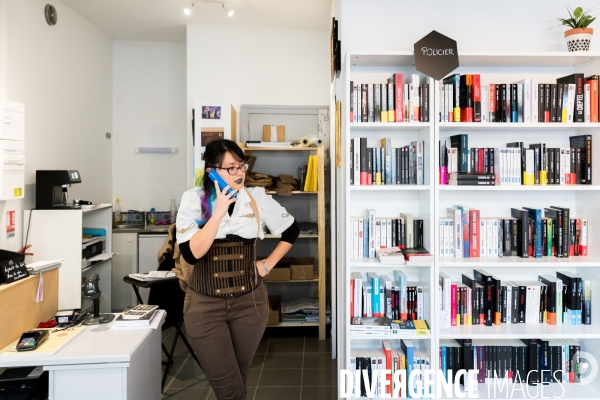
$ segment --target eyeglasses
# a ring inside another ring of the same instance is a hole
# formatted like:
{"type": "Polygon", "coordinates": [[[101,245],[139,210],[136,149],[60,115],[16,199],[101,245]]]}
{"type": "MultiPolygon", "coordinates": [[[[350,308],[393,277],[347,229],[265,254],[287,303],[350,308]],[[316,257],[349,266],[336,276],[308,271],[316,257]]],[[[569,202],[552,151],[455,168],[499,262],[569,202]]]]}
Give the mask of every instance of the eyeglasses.
{"type": "Polygon", "coordinates": [[[226,168],[218,167],[214,167],[215,169],[226,170],[227,170],[228,173],[233,176],[238,174],[238,172],[245,172],[248,170],[249,166],[249,164],[247,163],[245,163],[241,166],[237,167],[230,167],[226,168]]]}

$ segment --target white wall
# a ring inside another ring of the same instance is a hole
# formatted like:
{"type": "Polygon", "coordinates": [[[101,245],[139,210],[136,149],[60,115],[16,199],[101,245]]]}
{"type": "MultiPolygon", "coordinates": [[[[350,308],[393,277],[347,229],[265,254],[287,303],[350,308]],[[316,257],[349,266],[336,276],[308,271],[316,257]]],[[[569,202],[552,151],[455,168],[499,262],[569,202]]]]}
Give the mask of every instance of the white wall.
{"type": "MultiPolygon", "coordinates": [[[[442,0],[401,1],[395,0],[333,0],[341,5],[341,19],[342,55],[348,50],[354,51],[413,50],[413,44],[433,30],[437,31],[457,41],[458,51],[509,51],[522,52],[567,51],[563,27],[550,28],[560,24],[554,20],[558,17],[564,18],[568,15],[565,5],[580,6],[585,10],[599,4],[594,0],[582,0],[575,2],[540,0],[512,0],[492,1],[470,0],[450,1],[442,0]]],[[[600,48],[600,40],[597,35],[592,40],[591,52],[600,48]]],[[[596,20],[590,27],[600,27],[600,23],[596,20]]],[[[599,11],[591,14],[598,15],[599,11]]]]}
{"type": "MultiPolygon", "coordinates": [[[[239,113],[241,104],[294,105],[322,105],[329,104],[329,31],[280,29],[270,28],[187,25],[187,111],[188,121],[192,118],[191,110],[195,99],[222,99],[230,101],[239,113]]],[[[187,166],[191,166],[191,126],[187,125],[189,150],[187,166]]],[[[188,167],[188,182],[192,182],[192,169],[188,167]]]]}
{"type": "Polygon", "coordinates": [[[186,128],[188,124],[186,116],[186,44],[179,43],[125,41],[114,41],[113,46],[113,137],[112,141],[113,161],[113,181],[112,200],[119,196],[123,210],[138,208],[148,210],[152,207],[158,210],[168,211],[171,199],[179,198],[186,189],[186,128]],[[178,147],[178,154],[134,154],[134,148],[139,146],[160,147],[178,147]]]}
{"type": "Polygon", "coordinates": [[[8,24],[0,32],[6,32],[6,82],[0,85],[6,87],[6,94],[8,98],[25,104],[25,151],[27,162],[25,171],[26,197],[23,201],[0,202],[0,248],[17,249],[21,246],[22,209],[34,207],[35,171],[39,169],[79,169],[83,183],[72,186],[69,190],[70,199],[78,197],[99,202],[110,202],[112,189],[111,141],[105,138],[105,133],[111,131],[112,71],[112,42],[110,38],[58,0],[52,2],[58,13],[58,24],[52,27],[47,25],[44,18],[45,0],[3,0],[1,10],[6,11],[6,18],[0,18],[8,24]],[[7,241],[4,229],[7,210],[17,210],[17,234],[15,239],[7,241]]]}

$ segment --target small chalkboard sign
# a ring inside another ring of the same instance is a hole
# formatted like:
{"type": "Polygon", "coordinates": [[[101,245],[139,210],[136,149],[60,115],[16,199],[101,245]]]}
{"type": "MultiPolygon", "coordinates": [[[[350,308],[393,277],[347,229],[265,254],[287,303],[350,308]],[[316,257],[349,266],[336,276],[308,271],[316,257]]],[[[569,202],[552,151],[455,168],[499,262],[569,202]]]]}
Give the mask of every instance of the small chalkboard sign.
{"type": "Polygon", "coordinates": [[[459,67],[459,61],[456,41],[434,30],[414,44],[415,68],[419,71],[437,80],[440,80],[459,67]]]}
{"type": "Polygon", "coordinates": [[[4,250],[0,250],[0,274],[4,283],[11,283],[25,278],[29,276],[26,267],[24,259],[24,255],[17,253],[4,250]]]}

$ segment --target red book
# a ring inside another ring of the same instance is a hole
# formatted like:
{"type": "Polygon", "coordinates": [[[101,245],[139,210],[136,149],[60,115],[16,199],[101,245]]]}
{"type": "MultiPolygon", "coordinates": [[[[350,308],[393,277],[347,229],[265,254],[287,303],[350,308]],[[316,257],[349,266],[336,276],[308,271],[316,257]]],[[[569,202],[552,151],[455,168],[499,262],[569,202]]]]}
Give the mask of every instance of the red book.
{"type": "Polygon", "coordinates": [[[396,97],[395,102],[395,122],[404,122],[404,92],[403,94],[404,88],[404,81],[402,73],[395,73],[394,76],[395,93],[396,97]]]}
{"type": "Polygon", "coordinates": [[[354,279],[350,279],[350,317],[352,318],[355,316],[354,303],[355,288],[354,285],[354,279]]]}
{"type": "Polygon", "coordinates": [[[473,118],[474,122],[481,122],[481,93],[480,74],[472,74],[473,92],[473,118]]]}
{"type": "Polygon", "coordinates": [[[451,286],[451,305],[450,309],[451,315],[451,326],[457,326],[457,287],[456,283],[452,283],[451,286]]]}
{"type": "Polygon", "coordinates": [[[478,157],[478,161],[477,172],[481,173],[485,172],[485,165],[484,161],[485,157],[485,150],[486,149],[482,148],[477,149],[477,150],[479,154],[478,157]]]}
{"type": "Polygon", "coordinates": [[[496,107],[497,109],[496,100],[496,84],[490,84],[489,87],[489,122],[499,122],[497,121],[496,120],[496,107]]]}
{"type": "Polygon", "coordinates": [[[384,340],[382,342],[382,348],[384,352],[385,356],[385,365],[386,365],[385,369],[390,371],[390,373],[386,375],[386,380],[389,382],[386,386],[386,393],[392,393],[391,381],[392,359],[391,346],[389,342],[390,341],[384,340]]]}
{"type": "Polygon", "coordinates": [[[599,122],[598,116],[599,88],[599,84],[597,79],[591,79],[584,82],[590,85],[590,122],[599,122]]]}
{"type": "Polygon", "coordinates": [[[479,235],[480,211],[478,210],[470,209],[469,212],[470,236],[470,258],[480,258],[480,248],[479,250],[480,239],[479,235]]]}

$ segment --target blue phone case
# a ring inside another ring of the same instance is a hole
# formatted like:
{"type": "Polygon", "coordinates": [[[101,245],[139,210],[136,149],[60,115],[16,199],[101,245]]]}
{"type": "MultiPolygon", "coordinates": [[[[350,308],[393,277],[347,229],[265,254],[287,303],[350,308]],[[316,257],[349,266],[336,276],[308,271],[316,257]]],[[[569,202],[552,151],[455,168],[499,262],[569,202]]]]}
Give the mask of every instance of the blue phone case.
{"type": "MultiPolygon", "coordinates": [[[[219,187],[222,191],[227,185],[227,184],[223,179],[216,171],[217,170],[213,169],[208,173],[209,178],[214,182],[214,181],[218,182],[219,187]]],[[[236,191],[232,196],[232,198],[236,198],[238,193],[236,191]]],[[[226,194],[229,194],[234,189],[230,188],[226,194]]]]}

